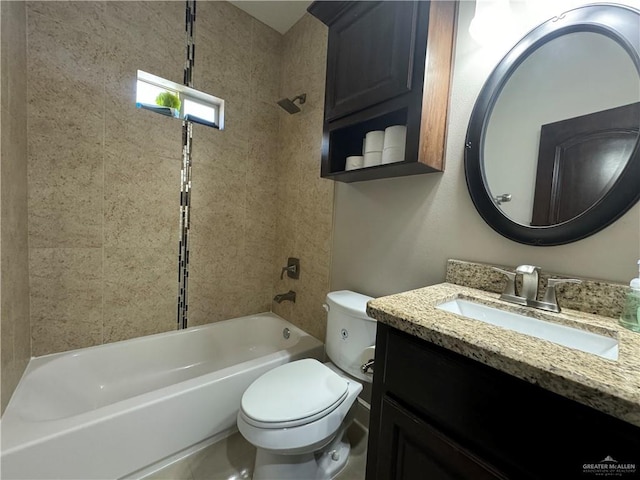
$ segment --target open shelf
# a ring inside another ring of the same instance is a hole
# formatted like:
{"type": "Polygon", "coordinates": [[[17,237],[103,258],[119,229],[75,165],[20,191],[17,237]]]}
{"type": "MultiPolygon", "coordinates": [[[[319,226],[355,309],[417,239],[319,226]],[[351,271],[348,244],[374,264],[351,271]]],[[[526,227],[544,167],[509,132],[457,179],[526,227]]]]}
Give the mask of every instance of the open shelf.
{"type": "MultiPolygon", "coordinates": [[[[344,172],[346,157],[356,155],[363,155],[363,144],[366,134],[371,131],[379,130],[383,131],[388,127],[394,125],[406,125],[407,121],[407,108],[393,112],[358,123],[333,130],[329,134],[329,168],[328,175],[344,172]]],[[[375,165],[377,166],[365,168],[373,168],[383,165],[375,165]]]]}

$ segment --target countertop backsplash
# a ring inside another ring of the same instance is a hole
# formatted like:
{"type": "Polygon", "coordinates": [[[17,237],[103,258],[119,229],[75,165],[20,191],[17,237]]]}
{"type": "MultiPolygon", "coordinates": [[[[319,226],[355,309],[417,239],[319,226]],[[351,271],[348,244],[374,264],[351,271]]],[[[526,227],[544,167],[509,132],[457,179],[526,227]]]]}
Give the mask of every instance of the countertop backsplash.
{"type": "MultiPolygon", "coordinates": [[[[540,274],[539,300],[541,300],[546,288],[547,278],[577,278],[583,281],[579,284],[562,284],[557,286],[557,296],[560,307],[608,317],[617,320],[622,312],[626,292],[629,287],[625,285],[555,273],[542,270],[540,274]]],[[[506,280],[503,274],[492,269],[493,265],[506,270],[514,271],[516,266],[494,265],[451,259],[447,262],[446,282],[458,285],[495,293],[502,293],[506,280]]],[[[522,288],[519,280],[517,287],[522,288]]]]}

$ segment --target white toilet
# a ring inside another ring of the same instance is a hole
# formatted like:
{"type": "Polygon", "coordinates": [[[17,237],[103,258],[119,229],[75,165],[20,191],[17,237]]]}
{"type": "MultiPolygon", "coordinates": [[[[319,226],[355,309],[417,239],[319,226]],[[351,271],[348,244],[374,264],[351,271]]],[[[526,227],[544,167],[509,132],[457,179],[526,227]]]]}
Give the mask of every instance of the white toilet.
{"type": "Polygon", "coordinates": [[[363,373],[361,366],[373,358],[376,330],[376,321],[366,316],[366,303],[373,298],[349,291],[338,291],[327,294],[325,308],[328,313],[327,332],[325,342],[327,354],[332,363],[323,364],[314,359],[303,359],[277,367],[263,375],[251,384],[243,395],[237,421],[240,433],[257,448],[253,480],[308,480],[330,480],[342,470],[348,459],[350,446],[345,437],[346,430],[353,418],[355,401],[363,386],[354,377],[363,382],[372,382],[372,372],[363,373]]]}

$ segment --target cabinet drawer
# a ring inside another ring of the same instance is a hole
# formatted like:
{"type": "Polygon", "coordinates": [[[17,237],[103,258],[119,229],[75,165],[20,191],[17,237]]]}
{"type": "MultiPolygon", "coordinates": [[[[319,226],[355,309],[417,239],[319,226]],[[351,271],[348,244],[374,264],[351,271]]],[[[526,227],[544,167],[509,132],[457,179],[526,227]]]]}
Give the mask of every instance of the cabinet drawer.
{"type": "Polygon", "coordinates": [[[520,479],[575,478],[590,478],[582,472],[584,464],[595,464],[609,456],[623,463],[634,463],[640,467],[640,429],[617,419],[435,345],[410,336],[389,327],[382,327],[389,330],[386,347],[383,391],[421,413],[427,419],[462,445],[477,453],[511,477],[520,479]]]}

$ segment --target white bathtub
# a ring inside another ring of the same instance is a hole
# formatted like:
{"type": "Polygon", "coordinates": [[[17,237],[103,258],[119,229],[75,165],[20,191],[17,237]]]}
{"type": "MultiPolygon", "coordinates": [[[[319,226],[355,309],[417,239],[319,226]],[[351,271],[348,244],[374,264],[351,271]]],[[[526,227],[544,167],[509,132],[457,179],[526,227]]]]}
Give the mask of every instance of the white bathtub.
{"type": "Polygon", "coordinates": [[[234,429],[241,396],[250,383],[269,369],[296,359],[308,357],[323,359],[323,344],[273,313],[263,313],[202,326],[32,359],[1,420],[1,479],[117,479],[161,461],[200,442],[234,429]],[[289,328],[290,337],[285,339],[282,332],[289,328]]]}

